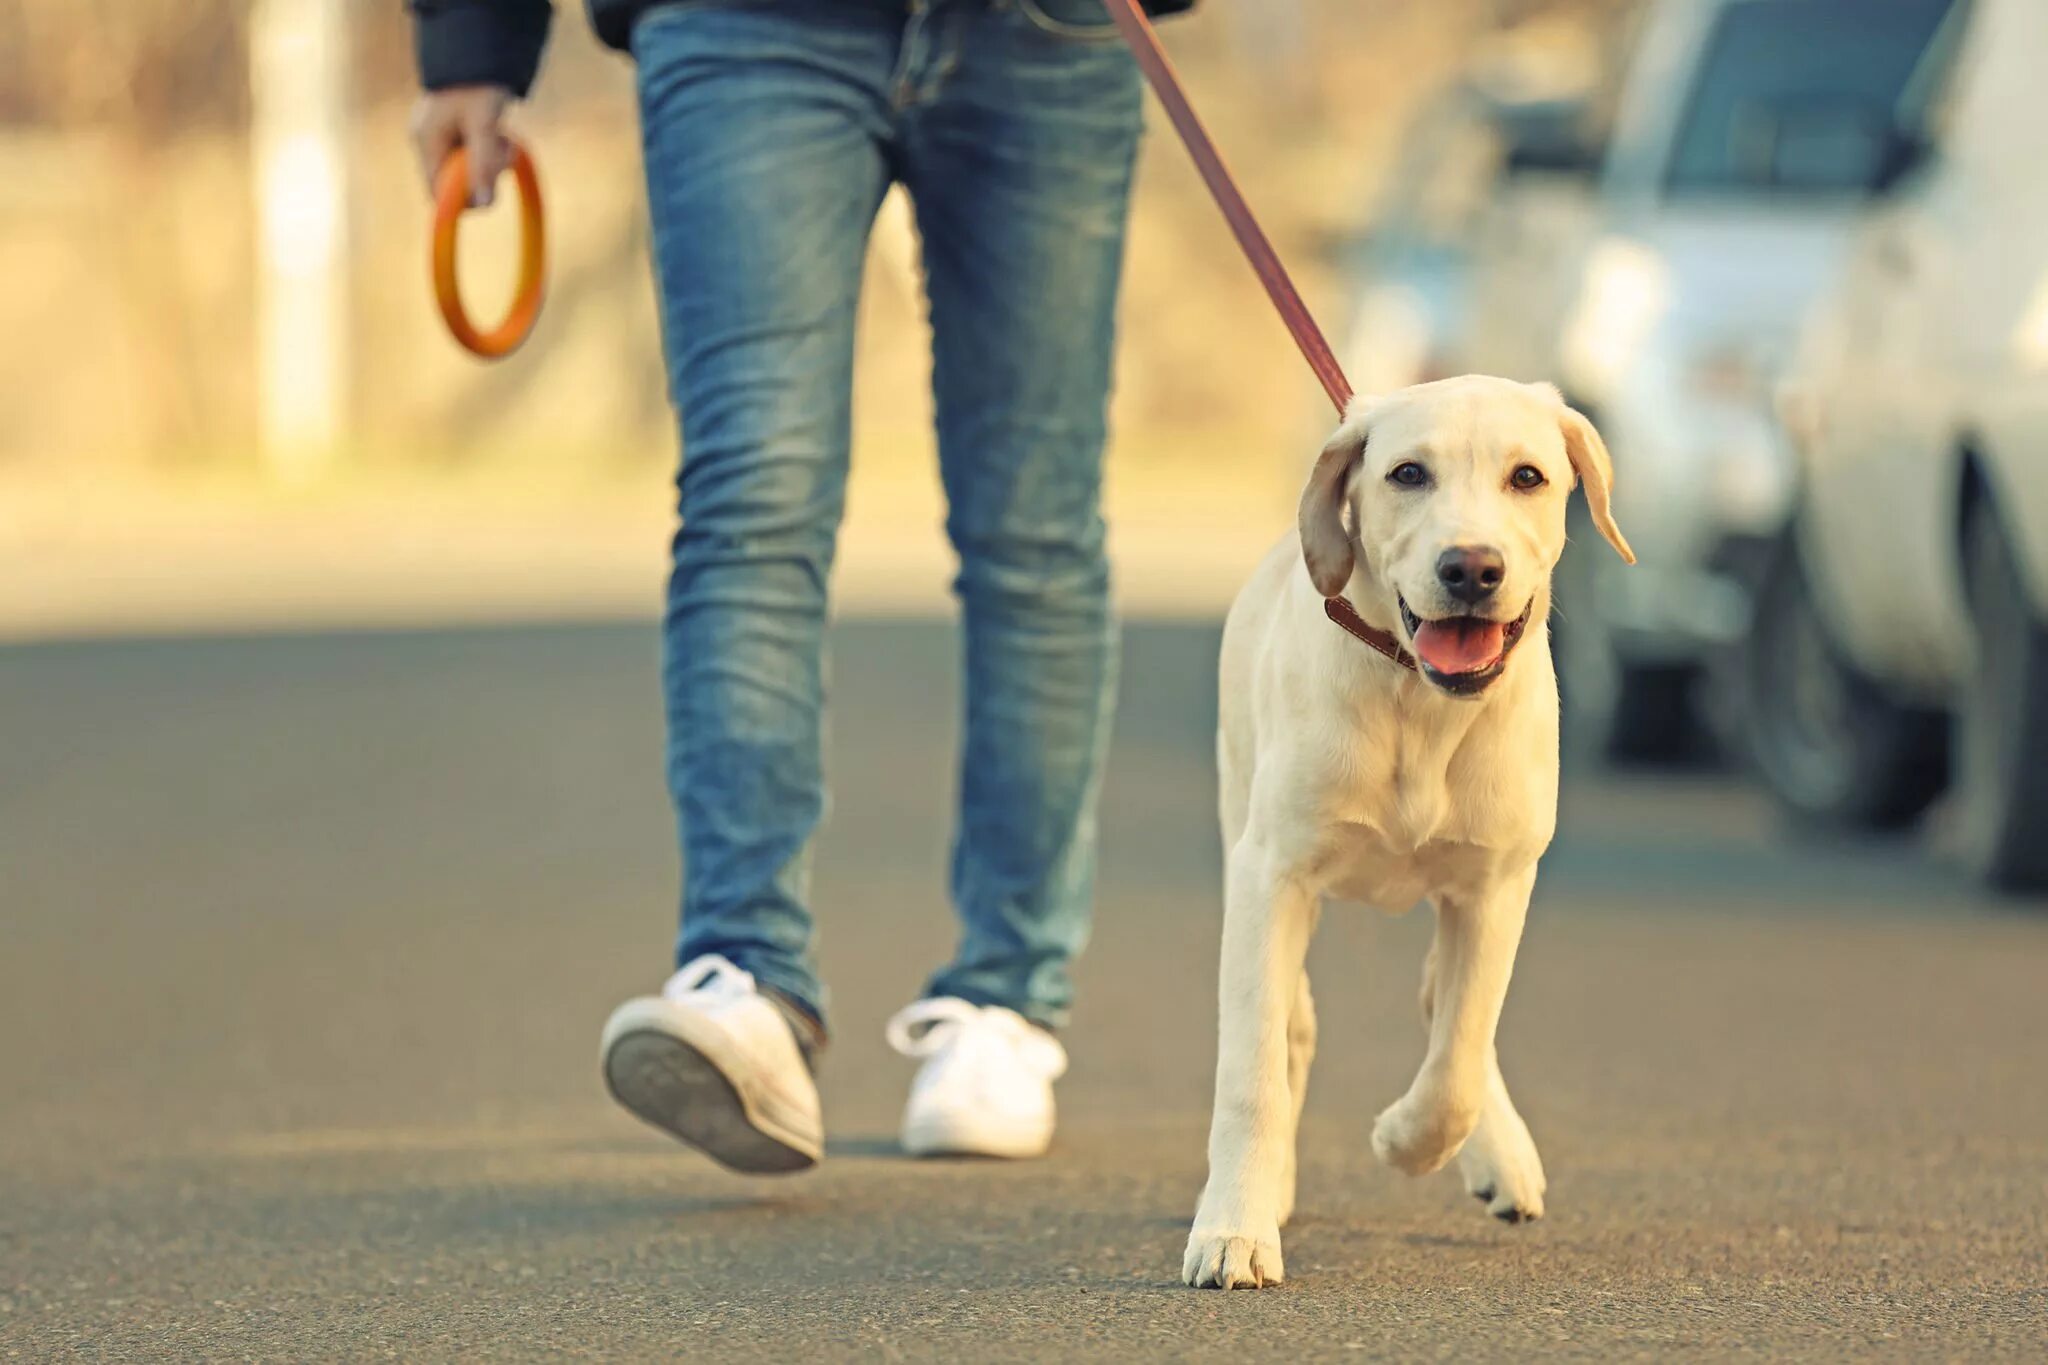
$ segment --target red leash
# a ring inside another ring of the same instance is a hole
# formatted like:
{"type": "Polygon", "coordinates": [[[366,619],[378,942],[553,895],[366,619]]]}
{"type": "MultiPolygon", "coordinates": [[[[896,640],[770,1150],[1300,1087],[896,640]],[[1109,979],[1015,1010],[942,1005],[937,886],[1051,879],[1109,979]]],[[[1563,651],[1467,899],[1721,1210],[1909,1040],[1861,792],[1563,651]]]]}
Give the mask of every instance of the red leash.
{"type": "MultiPolygon", "coordinates": [[[[1182,140],[1237,241],[1300,350],[1341,416],[1345,413],[1353,392],[1334,354],[1203,125],[1139,0],[1105,0],[1107,8],[1182,140]]],[[[1333,622],[1399,666],[1415,672],[1418,667],[1392,634],[1371,626],[1341,594],[1325,600],[1325,613],[1333,622]]]]}
{"type": "Polygon", "coordinates": [[[1190,102],[1139,0],[1105,0],[1109,11],[1187,149],[1237,241],[1318,380],[1341,415],[1353,393],[1336,358],[1190,102]]]}

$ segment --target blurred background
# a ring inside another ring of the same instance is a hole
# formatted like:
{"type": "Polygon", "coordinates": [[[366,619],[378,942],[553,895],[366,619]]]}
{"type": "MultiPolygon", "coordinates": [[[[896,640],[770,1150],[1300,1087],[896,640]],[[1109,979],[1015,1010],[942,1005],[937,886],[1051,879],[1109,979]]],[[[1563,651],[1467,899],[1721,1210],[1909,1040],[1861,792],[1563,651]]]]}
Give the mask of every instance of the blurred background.
{"type": "MultiPolygon", "coordinates": [[[[314,1354],[338,1341],[431,1358],[503,1348],[648,1352],[686,1309],[828,1356],[932,1347],[1159,1353],[1162,1340],[1326,1348],[1371,1322],[1390,1351],[1815,1351],[1890,1342],[1944,1358],[2040,1342],[2048,1183],[2048,1003],[2048,281],[2048,5],[2030,0],[1211,0],[1164,31],[1197,102],[1361,391],[1473,370],[1555,382],[1607,435],[1636,569],[1575,524],[1552,629],[1566,707],[1567,787],[1502,1042],[1552,1171],[1551,1220],[1519,1234],[1480,1226],[1451,1182],[1397,1183],[1365,1170],[1358,1137],[1415,1065],[1411,986],[1426,922],[1332,914],[1317,945],[1327,1060],[1303,1140],[1310,1218],[1290,1233],[1289,1268],[1321,1288],[1266,1321],[1162,1296],[1200,1177],[1209,1067],[1218,882],[1211,754],[1216,634],[1230,595],[1279,535],[1331,414],[1168,130],[1155,116],[1134,214],[1108,493],[1129,653],[1104,818],[1102,912],[1082,981],[1059,1158],[1026,1171],[912,1170],[891,1155],[903,1071],[874,1035],[949,942],[942,887],[958,698],[914,233],[893,199],[876,228],[861,320],[854,475],[836,588],[833,817],[818,846],[823,956],[842,1026],[824,1079],[835,1159],[787,1200],[683,1159],[608,1107],[590,1056],[604,1011],[665,972],[677,873],[663,780],[655,637],[677,459],[654,323],[630,68],[561,5],[541,84],[514,124],[536,151],[550,206],[550,301],[528,346],[491,367],[459,353],[432,311],[425,202],[403,131],[415,76],[399,0],[10,0],[0,15],[0,914],[0,1348],[98,1353],[314,1354]]],[[[509,291],[516,225],[503,210],[465,219],[465,287],[484,317],[509,291]]]]}
{"type": "MultiPolygon", "coordinates": [[[[1294,0],[1227,7],[1172,25],[1175,54],[1361,390],[1471,370],[1554,381],[1601,425],[1620,462],[1623,518],[1647,548],[1640,570],[1568,555],[1557,639],[1575,756],[1635,763],[1739,763],[1807,826],[1898,829],[1951,792],[1950,840],[1985,879],[2018,890],[2048,881],[2048,777],[2038,602],[2048,599],[2042,397],[2048,346],[2047,206],[2027,169],[2047,152],[2025,70],[2045,40],[2039,6],[2007,1],[1294,0]]],[[[14,636],[647,614],[662,571],[675,449],[653,319],[630,71],[570,14],[520,126],[542,152],[555,245],[547,323],[511,362],[482,367],[452,347],[432,315],[424,265],[427,208],[402,133],[414,83],[403,7],[327,0],[89,5],[20,0],[0,21],[0,377],[0,630],[14,636]]],[[[1178,148],[1160,127],[1139,188],[1111,463],[1111,509],[1129,610],[1213,618],[1284,520],[1327,414],[1178,148]]],[[[913,234],[899,195],[879,222],[862,318],[856,467],[838,599],[844,612],[944,612],[947,574],[928,420],[928,353],[913,234]]],[[[469,220],[467,290],[484,316],[509,289],[516,228],[506,213],[469,220]]]]}
{"type": "MultiPolygon", "coordinates": [[[[562,9],[536,98],[517,117],[542,161],[554,249],[546,325],[509,364],[483,368],[452,347],[433,312],[425,272],[428,207],[403,131],[415,83],[404,7],[328,0],[77,5],[25,0],[0,17],[0,149],[8,188],[0,198],[1,346],[10,417],[0,438],[7,591],[0,620],[149,626],[151,620],[244,621],[577,607],[644,610],[655,600],[675,446],[655,328],[630,64],[599,46],[573,4],[562,9]],[[155,547],[176,573],[110,571],[99,537],[118,524],[122,543],[155,547]]],[[[1296,354],[1163,125],[1143,172],[1126,305],[1113,464],[1118,525],[1127,541],[1157,541],[1193,525],[1239,540],[1220,559],[1126,571],[1126,588],[1143,602],[1215,609],[1278,526],[1325,423],[1296,354]]],[[[1226,4],[1174,26],[1175,47],[1275,236],[1334,327],[1345,321],[1344,245],[1370,218],[1415,110],[1511,22],[1596,28],[1617,4],[1291,0],[1255,10],[1226,4]]],[[[910,219],[897,195],[878,225],[861,326],[856,464],[842,602],[940,608],[945,580],[928,417],[929,355],[910,219]]],[[[510,288],[513,215],[473,215],[465,228],[465,280],[477,314],[491,317],[510,288]]]]}

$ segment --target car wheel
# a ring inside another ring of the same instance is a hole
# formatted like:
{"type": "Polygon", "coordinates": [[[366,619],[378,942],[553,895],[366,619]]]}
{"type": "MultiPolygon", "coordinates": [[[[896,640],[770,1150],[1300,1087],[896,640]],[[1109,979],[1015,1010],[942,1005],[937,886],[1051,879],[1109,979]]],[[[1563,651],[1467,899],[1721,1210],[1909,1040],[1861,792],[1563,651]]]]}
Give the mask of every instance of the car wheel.
{"type": "Polygon", "coordinates": [[[1597,579],[1588,558],[1600,547],[1589,531],[1582,536],[1574,528],[1574,545],[1568,549],[1556,573],[1557,606],[1552,617],[1553,654],[1561,698],[1563,743],[1571,758],[1625,764],[1665,764],[1697,760],[1710,750],[1693,694],[1698,669],[1680,664],[1641,665],[1626,662],[1595,606],[1597,579]]]}
{"type": "Polygon", "coordinates": [[[2048,635],[2024,582],[2012,542],[1990,501],[1981,499],[1965,523],[1964,580],[1977,641],[1977,665],[1961,689],[1958,710],[1958,763],[1962,844],[1972,869],[1992,886],[2016,892],[2048,889],[2048,635]]]}
{"type": "Polygon", "coordinates": [[[1738,677],[1744,692],[1741,707],[1755,770],[1775,800],[1802,823],[1836,829],[1888,829],[1908,825],[1937,798],[1947,782],[1945,719],[1937,712],[1895,703],[1842,655],[1819,609],[1791,531],[1776,545],[1756,598],[1750,632],[1741,649],[1738,677]]]}
{"type": "Polygon", "coordinates": [[[1710,747],[1704,737],[1694,696],[1698,670],[1681,666],[1627,666],[1597,642],[1587,645],[1580,625],[1560,628],[1556,651],[1563,718],[1563,742],[1574,757],[1620,765],[1663,765],[1699,761],[1710,747]]]}

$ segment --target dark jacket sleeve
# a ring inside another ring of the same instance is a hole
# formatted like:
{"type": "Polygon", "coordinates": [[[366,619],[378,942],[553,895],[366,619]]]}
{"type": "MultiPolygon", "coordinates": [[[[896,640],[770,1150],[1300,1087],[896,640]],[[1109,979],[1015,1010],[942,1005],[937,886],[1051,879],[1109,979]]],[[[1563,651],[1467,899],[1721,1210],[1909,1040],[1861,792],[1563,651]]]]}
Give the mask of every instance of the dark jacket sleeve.
{"type": "Polygon", "coordinates": [[[551,0],[409,0],[415,21],[416,51],[422,86],[430,91],[466,84],[502,84],[523,98],[530,90],[539,66],[551,19],[551,0]]]}

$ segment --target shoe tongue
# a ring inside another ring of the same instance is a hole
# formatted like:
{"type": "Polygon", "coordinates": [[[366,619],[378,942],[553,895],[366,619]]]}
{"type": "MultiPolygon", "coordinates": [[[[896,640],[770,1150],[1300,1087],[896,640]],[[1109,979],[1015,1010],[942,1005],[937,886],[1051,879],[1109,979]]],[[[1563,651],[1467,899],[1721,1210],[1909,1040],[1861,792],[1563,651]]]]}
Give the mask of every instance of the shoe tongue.
{"type": "Polygon", "coordinates": [[[1415,632],[1414,641],[1416,655],[1439,674],[1456,675],[1482,671],[1498,661],[1503,651],[1505,629],[1502,623],[1465,618],[1450,618],[1445,620],[1426,622],[1415,632]]]}

